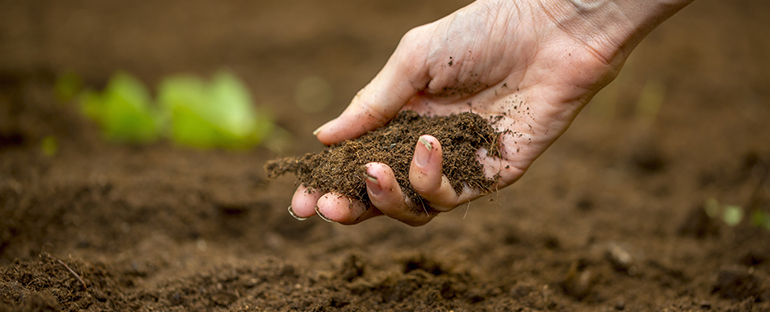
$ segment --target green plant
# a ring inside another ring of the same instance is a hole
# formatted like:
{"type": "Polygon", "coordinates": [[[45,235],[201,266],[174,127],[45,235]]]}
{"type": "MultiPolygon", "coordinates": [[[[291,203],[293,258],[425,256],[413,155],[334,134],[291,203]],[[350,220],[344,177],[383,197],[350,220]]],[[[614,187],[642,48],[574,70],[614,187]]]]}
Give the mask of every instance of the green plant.
{"type": "Polygon", "coordinates": [[[105,90],[100,93],[89,89],[80,94],[80,103],[82,112],[100,125],[106,138],[116,141],[135,143],[146,143],[155,141],[159,136],[161,126],[158,109],[152,105],[152,100],[145,86],[139,81],[127,73],[118,71],[110,80],[105,90]]]}
{"type": "Polygon", "coordinates": [[[160,83],[158,101],[154,101],[146,87],[138,80],[126,72],[118,72],[112,76],[106,88],[101,93],[93,90],[73,91],[78,88],[80,79],[72,75],[62,75],[55,85],[56,92],[63,102],[72,94],[77,94],[82,113],[99,124],[105,137],[110,140],[129,143],[147,143],[152,142],[163,136],[167,136],[177,144],[201,148],[247,148],[259,144],[277,128],[266,113],[255,108],[245,85],[229,72],[220,70],[209,83],[193,75],[177,75],[165,79],[160,83]]]}
{"type": "Polygon", "coordinates": [[[171,137],[174,141],[180,144],[203,148],[219,147],[232,148],[246,148],[260,143],[272,130],[273,124],[264,112],[257,111],[252,104],[251,98],[246,87],[229,72],[221,71],[214,76],[211,82],[207,84],[199,78],[187,75],[183,75],[167,78],[160,84],[158,101],[161,107],[170,115],[171,137]]]}

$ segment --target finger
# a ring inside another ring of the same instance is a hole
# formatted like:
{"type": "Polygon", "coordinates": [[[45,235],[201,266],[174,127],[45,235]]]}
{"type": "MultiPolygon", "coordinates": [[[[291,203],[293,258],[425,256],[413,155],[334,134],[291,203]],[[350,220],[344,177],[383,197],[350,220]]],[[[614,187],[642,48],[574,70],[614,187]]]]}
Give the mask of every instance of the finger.
{"type": "Polygon", "coordinates": [[[295,192],[292,198],[291,205],[288,212],[298,220],[303,220],[316,214],[314,207],[315,207],[316,203],[322,194],[315,190],[309,188],[304,185],[300,185],[295,192]]]}
{"type": "Polygon", "coordinates": [[[368,206],[357,200],[352,200],[345,196],[334,193],[327,193],[319,198],[315,207],[315,211],[321,219],[330,222],[335,222],[347,225],[355,224],[370,218],[377,216],[382,215],[380,211],[373,207],[368,206]]]}
{"type": "Polygon", "coordinates": [[[377,209],[386,215],[410,225],[415,226],[423,225],[432,219],[437,213],[427,206],[420,207],[404,197],[403,193],[390,167],[381,163],[370,163],[366,165],[366,180],[367,192],[372,203],[377,209]]]}
{"type": "Polygon", "coordinates": [[[426,40],[421,39],[427,32],[427,28],[422,27],[411,30],[404,36],[395,51],[386,64],[373,80],[355,95],[350,104],[339,117],[328,122],[313,132],[321,142],[328,145],[348,139],[353,139],[390,121],[411,98],[429,82],[425,60],[426,40]]]}
{"type": "Polygon", "coordinates": [[[447,177],[442,174],[442,148],[439,141],[435,137],[428,135],[423,135],[419,139],[416,145],[413,159],[410,167],[409,176],[410,182],[414,188],[423,198],[429,202],[431,207],[436,210],[442,212],[448,211],[460,204],[468,201],[478,196],[478,194],[466,186],[463,191],[459,196],[451,185],[447,177]]]}

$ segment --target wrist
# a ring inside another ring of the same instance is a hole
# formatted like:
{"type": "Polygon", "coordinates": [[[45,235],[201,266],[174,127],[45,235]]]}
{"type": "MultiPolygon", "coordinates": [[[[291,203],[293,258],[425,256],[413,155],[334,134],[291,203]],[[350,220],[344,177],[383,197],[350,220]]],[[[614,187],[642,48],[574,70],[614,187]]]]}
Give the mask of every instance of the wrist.
{"type": "Polygon", "coordinates": [[[657,26],[694,0],[540,0],[541,7],[545,13],[558,27],[594,50],[609,63],[618,60],[623,61],[640,41],[650,33],[657,26]]]}

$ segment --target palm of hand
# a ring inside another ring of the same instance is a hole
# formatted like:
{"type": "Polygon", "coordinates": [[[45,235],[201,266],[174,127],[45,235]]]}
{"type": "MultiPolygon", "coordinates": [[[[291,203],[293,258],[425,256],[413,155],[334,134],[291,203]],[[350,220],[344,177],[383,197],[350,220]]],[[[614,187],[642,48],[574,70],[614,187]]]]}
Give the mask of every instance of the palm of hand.
{"type": "MultiPolygon", "coordinates": [[[[613,78],[620,66],[612,66],[603,53],[579,41],[563,30],[538,6],[527,7],[503,1],[475,2],[438,22],[416,28],[406,34],[382,71],[358,94],[345,112],[337,119],[324,126],[318,137],[323,143],[329,144],[356,137],[385,123],[401,109],[411,109],[423,114],[446,115],[470,110],[485,117],[503,116],[493,125],[505,133],[501,139],[502,159],[489,158],[483,150],[478,155],[488,177],[498,176],[500,188],[515,182],[544,150],[565,131],[575,116],[594,93],[613,78]]],[[[396,190],[377,195],[371,192],[379,182],[386,189],[392,189],[392,171],[384,164],[371,164],[366,169],[374,179],[366,184],[375,207],[366,207],[333,194],[322,194],[300,187],[292,200],[293,213],[303,218],[318,213],[340,223],[353,224],[382,213],[412,225],[427,223],[436,213],[416,215],[408,208],[410,200],[404,198],[396,184],[396,190]]],[[[432,166],[419,167],[413,162],[409,178],[417,191],[430,202],[436,211],[446,211],[484,194],[468,189],[457,195],[441,178],[441,149],[435,139],[425,137],[436,149],[432,166]]]]}
{"type": "MultiPolygon", "coordinates": [[[[421,113],[443,115],[471,110],[486,117],[503,116],[495,125],[500,130],[511,130],[502,138],[504,160],[490,159],[481,153],[479,155],[490,177],[497,173],[501,174],[500,187],[509,185],[521,176],[528,167],[569,125],[572,120],[598,89],[610,81],[616,73],[600,52],[579,41],[561,29],[543,12],[538,12],[539,7],[525,9],[522,5],[516,6],[500,3],[497,7],[475,3],[471,6],[435,23],[417,29],[402,41],[406,57],[415,58],[427,55],[426,85],[406,106],[421,113]]],[[[404,62],[418,65],[424,60],[420,58],[404,62]]]]}

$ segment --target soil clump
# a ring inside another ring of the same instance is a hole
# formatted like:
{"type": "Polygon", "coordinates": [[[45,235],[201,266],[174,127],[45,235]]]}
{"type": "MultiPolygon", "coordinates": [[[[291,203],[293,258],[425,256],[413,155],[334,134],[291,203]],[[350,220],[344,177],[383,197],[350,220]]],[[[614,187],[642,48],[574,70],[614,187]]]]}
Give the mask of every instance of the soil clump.
{"type": "MultiPolygon", "coordinates": [[[[7,311],[520,311],[770,311],[770,231],[756,224],[758,213],[770,211],[770,58],[769,1],[697,1],[660,26],[634,50],[617,79],[593,99],[571,126],[512,186],[441,215],[422,227],[413,227],[382,216],[351,227],[327,223],[316,217],[299,223],[285,211],[296,188],[291,177],[267,183],[262,164],[278,156],[270,148],[236,151],[183,149],[166,142],[136,146],[105,142],[97,128],[72,105],[64,105],[56,98],[55,77],[69,69],[82,75],[84,85],[102,88],[116,69],[125,69],[150,85],[181,71],[206,76],[225,64],[243,78],[258,104],[267,107],[291,141],[282,154],[299,155],[324,149],[309,133],[319,124],[336,116],[346,101],[378,72],[408,28],[444,17],[470,1],[300,1],[288,6],[279,1],[197,1],[169,0],[129,2],[86,0],[76,2],[27,0],[0,3],[0,201],[0,312],[7,311]],[[295,102],[296,82],[307,75],[319,75],[332,85],[331,105],[319,112],[301,113],[295,102]],[[654,121],[637,113],[647,85],[661,85],[663,98],[654,121]],[[721,204],[743,207],[744,219],[737,225],[727,225],[719,214],[710,216],[703,207],[712,198],[721,204]],[[45,154],[40,143],[50,135],[59,143],[55,155],[45,154]]],[[[404,153],[411,156],[417,142],[403,141],[404,153]]]]}
{"type": "Polygon", "coordinates": [[[369,205],[371,202],[366,191],[365,178],[365,164],[373,162],[384,163],[391,167],[405,196],[417,204],[415,208],[421,211],[430,209],[429,203],[416,192],[409,181],[409,171],[415,148],[420,136],[426,134],[434,136],[441,143],[443,160],[443,174],[448,178],[456,193],[461,193],[465,184],[486,194],[494,190],[495,180],[485,177],[476,154],[480,148],[486,149],[489,156],[500,157],[499,144],[500,133],[495,131],[487,120],[475,113],[464,113],[447,116],[421,116],[409,109],[400,113],[387,126],[379,128],[353,140],[347,140],[329,147],[322,152],[310,153],[300,157],[291,157],[272,160],[266,163],[265,170],[271,179],[289,173],[295,174],[299,182],[323,193],[334,192],[359,200],[369,205]]]}

